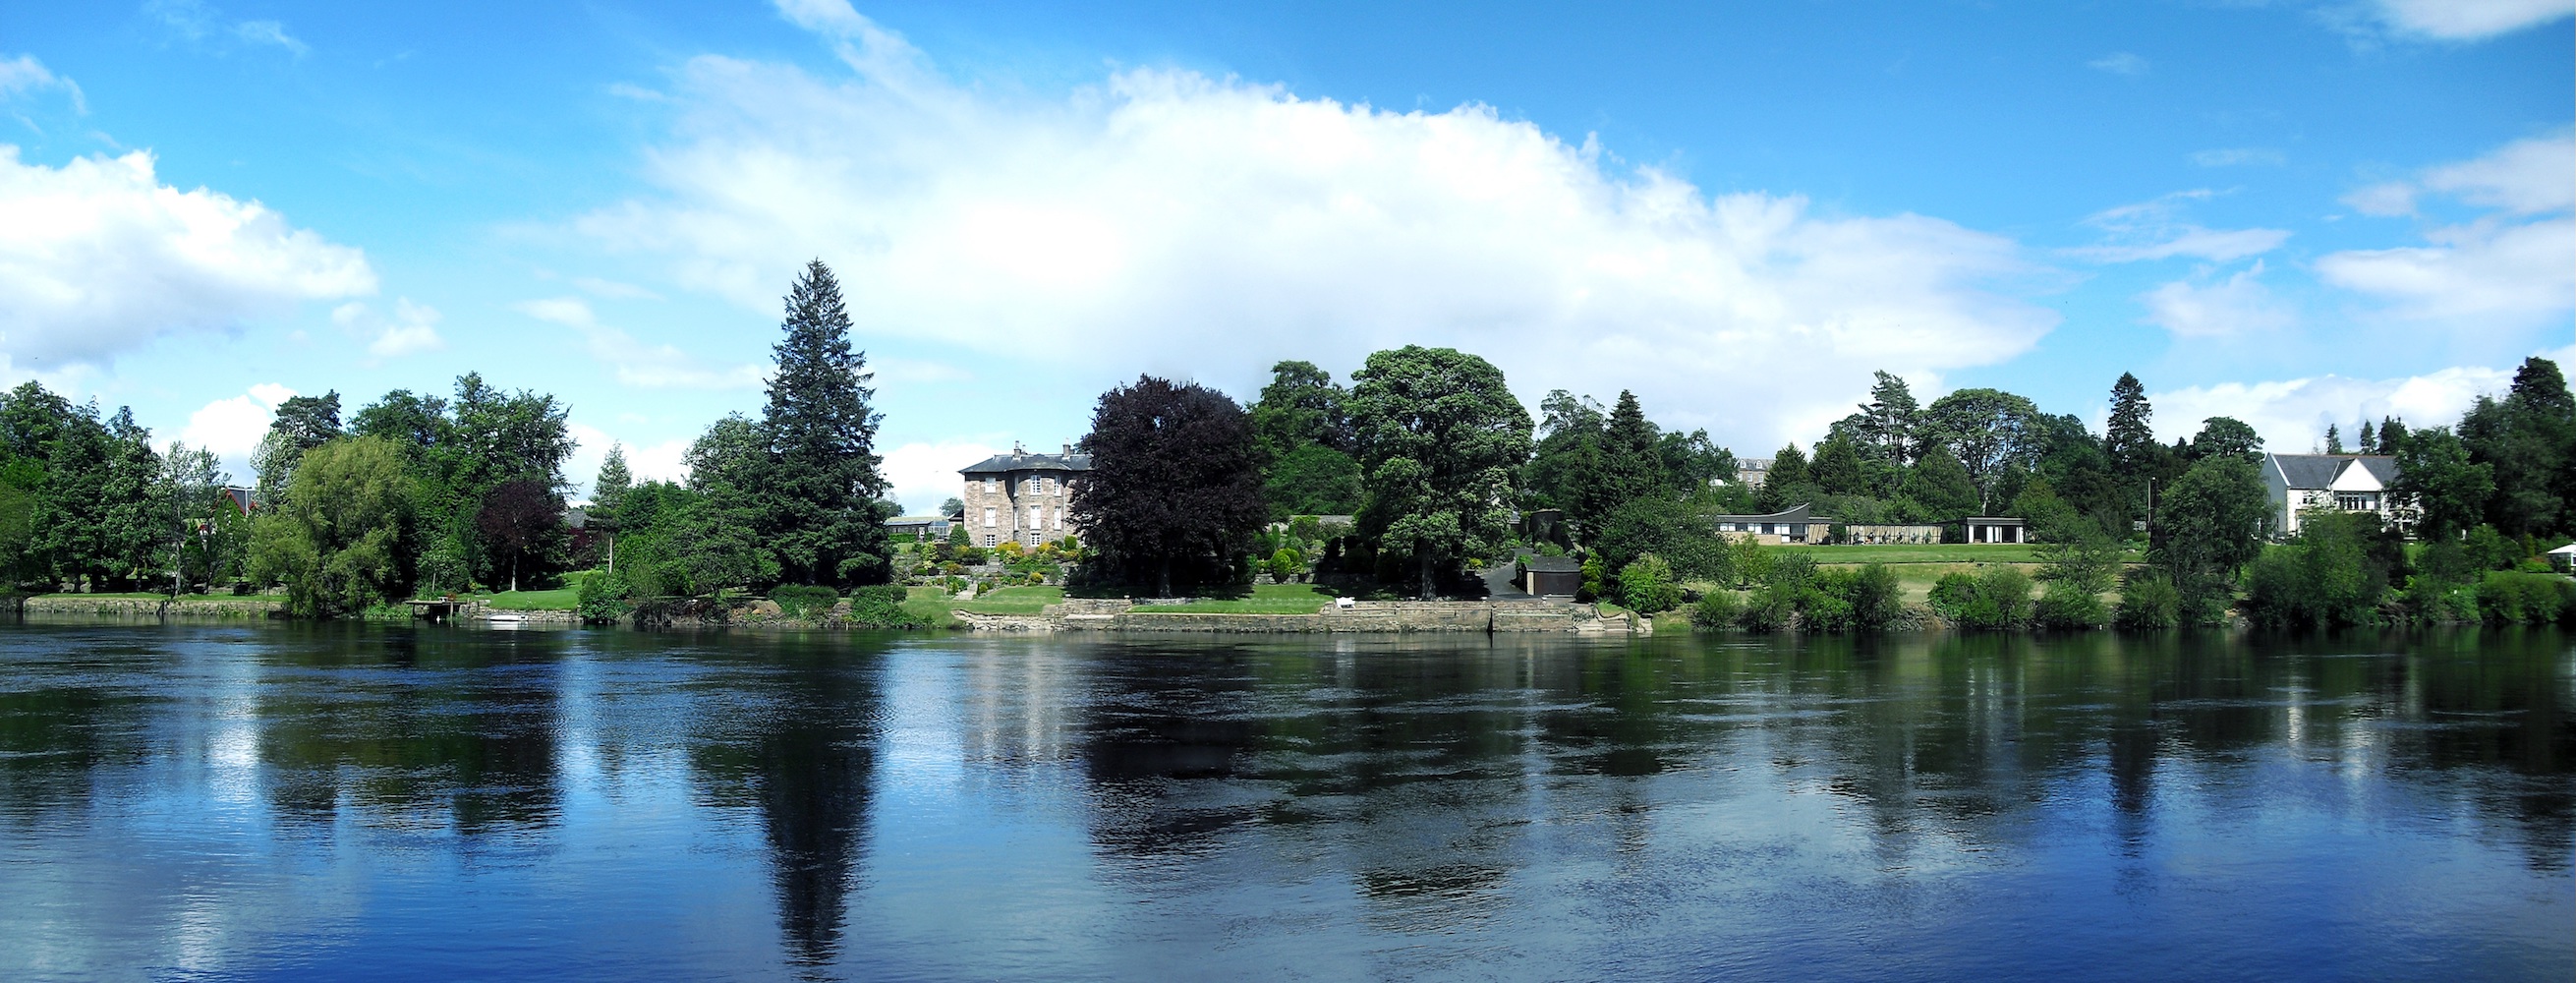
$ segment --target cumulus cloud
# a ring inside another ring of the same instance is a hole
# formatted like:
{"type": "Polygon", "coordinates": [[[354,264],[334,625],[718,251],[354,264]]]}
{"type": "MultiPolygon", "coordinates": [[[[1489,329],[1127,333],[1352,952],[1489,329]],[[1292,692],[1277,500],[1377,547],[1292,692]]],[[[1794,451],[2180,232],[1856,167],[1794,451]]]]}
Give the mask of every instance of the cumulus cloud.
{"type": "Polygon", "coordinates": [[[2576,0],[2374,0],[2369,9],[2377,21],[2398,34],[2436,40],[2475,41],[2547,23],[2576,14],[2576,0]]]}
{"type": "Polygon", "coordinates": [[[1060,101],[999,96],[946,83],[911,46],[832,0],[784,4],[789,18],[820,33],[853,74],[827,80],[787,66],[708,56],[689,61],[673,78],[674,134],[644,168],[660,193],[586,215],[576,226],[608,246],[664,256],[677,283],[768,312],[803,260],[820,255],[841,275],[862,335],[903,336],[1045,370],[1124,374],[1142,367],[1250,384],[1273,359],[1299,356],[1348,368],[1360,352],[1407,343],[1457,346],[1497,361],[1528,399],[1555,386],[1603,393],[1634,387],[1662,419],[1726,428],[1738,408],[1778,435],[1841,414],[1875,367],[1921,375],[2014,358],[2055,325],[2055,315],[2004,293],[2042,273],[2012,241],[1929,217],[1824,215],[1797,196],[1709,193],[1660,170],[1613,171],[1596,152],[1478,106],[1405,114],[1293,95],[1283,89],[1166,70],[1121,71],[1060,101]]]}
{"type": "Polygon", "coordinates": [[[881,470],[890,485],[889,496],[901,503],[909,514],[930,514],[946,499],[960,494],[963,485],[959,470],[1008,449],[973,441],[907,443],[884,452],[881,470]]]}
{"type": "Polygon", "coordinates": [[[225,327],[305,301],[365,295],[376,290],[376,277],[360,250],[331,243],[310,230],[297,229],[257,201],[243,202],[202,187],[188,192],[157,183],[152,156],[139,151],[117,158],[79,158],[58,167],[22,164],[15,146],[0,145],[0,245],[0,356],[21,370],[101,363],[170,331],[225,327]]]}
{"type": "Polygon", "coordinates": [[[2168,194],[2152,200],[2107,209],[2088,217],[2084,223],[2105,232],[2104,244],[2067,250],[2071,255],[2102,262],[2131,262],[2185,257],[2225,263],[2275,250],[2292,235],[2288,230],[2275,229],[2213,230],[2186,221],[2180,216],[2185,203],[2215,196],[2209,189],[2198,189],[2168,194]]]}
{"type": "Polygon", "coordinates": [[[194,43],[214,42],[219,45],[226,43],[259,47],[278,47],[299,58],[309,52],[309,46],[288,34],[282,23],[276,20],[247,20],[226,24],[220,10],[199,0],[149,0],[144,6],[145,12],[159,21],[172,36],[194,43]]]}
{"type": "Polygon", "coordinates": [[[711,363],[671,345],[650,345],[639,341],[623,330],[599,323],[588,303],[574,296],[527,301],[514,306],[521,312],[538,319],[573,329],[584,337],[592,356],[611,368],[620,383],[649,388],[743,389],[761,387],[770,369],[764,365],[711,363]]]}
{"type": "Polygon", "coordinates": [[[2564,317],[2576,304],[2576,193],[2576,132],[2515,141],[2476,159],[2430,168],[2412,180],[2375,184],[2346,197],[2346,203],[2369,215],[2414,214],[2420,197],[2437,194],[2492,211],[2470,222],[2427,229],[2423,246],[2337,252],[2320,258],[2315,265],[2320,278],[2330,284],[2384,300],[2391,316],[2487,329],[2498,326],[2523,327],[2564,317]]]}
{"type": "Polygon", "coordinates": [[[415,303],[408,298],[398,298],[390,317],[379,315],[366,304],[353,302],[334,309],[332,316],[334,323],[348,333],[367,342],[369,355],[378,360],[443,349],[446,341],[435,328],[442,315],[433,308],[415,303]]]}
{"type": "Polygon", "coordinates": [[[2297,321],[2293,310],[2276,298],[2260,280],[2265,266],[2259,259],[2251,267],[2215,282],[2185,280],[2166,283],[2140,296],[2148,311],[2146,320],[2184,338],[2232,336],[2285,329],[2297,321]]]}
{"type": "Polygon", "coordinates": [[[565,476],[587,494],[611,445],[622,445],[630,471],[637,482],[650,480],[685,481],[688,471],[684,458],[693,438],[680,438],[644,444],[623,441],[605,431],[578,420],[568,421],[567,431],[576,441],[576,449],[565,465],[565,476]]]}
{"type": "MultiPolygon", "coordinates": [[[[2349,438],[2357,422],[2394,416],[2417,428],[2453,425],[2480,395],[2500,393],[2510,388],[2513,368],[2453,367],[2426,374],[2390,379],[2357,379],[2334,375],[2251,383],[2231,383],[2150,394],[2158,439],[2169,441],[2194,435],[2208,416],[2231,416],[2251,424],[2265,438],[2267,451],[2301,454],[2321,445],[2325,427],[2338,424],[2349,438]]],[[[2575,345],[2561,352],[2541,354],[2563,360],[2576,353],[2575,345]]]]}
{"type": "Polygon", "coordinates": [[[260,383],[252,386],[244,393],[213,401],[193,412],[176,437],[180,442],[210,451],[220,457],[228,471],[235,475],[252,475],[249,457],[271,425],[276,407],[298,393],[278,383],[260,383]]]}

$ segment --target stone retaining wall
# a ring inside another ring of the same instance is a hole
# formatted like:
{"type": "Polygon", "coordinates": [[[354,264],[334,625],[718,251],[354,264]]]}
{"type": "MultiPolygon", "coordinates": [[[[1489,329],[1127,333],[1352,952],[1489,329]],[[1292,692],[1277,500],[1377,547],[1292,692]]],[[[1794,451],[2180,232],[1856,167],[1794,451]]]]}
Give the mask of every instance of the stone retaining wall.
{"type": "Polygon", "coordinates": [[[1480,633],[1485,632],[1610,634],[1652,634],[1652,623],[1632,616],[1603,618],[1596,607],[1556,601],[1502,602],[1472,601],[1437,601],[1359,602],[1348,608],[1327,604],[1313,614],[1255,614],[1220,612],[1138,612],[1125,600],[1077,599],[1046,607],[1038,616],[979,615],[960,611],[956,616],[969,630],[1011,632],[1112,631],[1179,633],[1480,633]]]}

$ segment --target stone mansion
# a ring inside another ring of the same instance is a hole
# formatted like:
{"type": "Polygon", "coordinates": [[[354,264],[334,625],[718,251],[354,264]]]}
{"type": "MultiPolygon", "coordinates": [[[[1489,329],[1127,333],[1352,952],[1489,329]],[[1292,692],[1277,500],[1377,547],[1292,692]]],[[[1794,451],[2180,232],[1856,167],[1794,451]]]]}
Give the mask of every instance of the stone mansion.
{"type": "Polygon", "coordinates": [[[997,455],[960,470],[964,480],[962,523],[974,545],[990,547],[1013,541],[1032,547],[1070,535],[1079,537],[1079,530],[1065,515],[1073,482],[1091,469],[1090,455],[1073,453],[1069,444],[1060,455],[1031,454],[1016,444],[1010,454],[997,455]]]}

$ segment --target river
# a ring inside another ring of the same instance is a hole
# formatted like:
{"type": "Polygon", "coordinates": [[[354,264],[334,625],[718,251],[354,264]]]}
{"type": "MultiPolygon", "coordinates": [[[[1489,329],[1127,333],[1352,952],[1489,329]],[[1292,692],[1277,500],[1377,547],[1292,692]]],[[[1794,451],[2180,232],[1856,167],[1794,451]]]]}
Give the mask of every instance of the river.
{"type": "Polygon", "coordinates": [[[2567,979],[2576,969],[2576,639],[2553,630],[2329,636],[1743,638],[1024,636],[485,630],[431,626],[0,624],[0,979],[1870,979],[2567,979]]]}

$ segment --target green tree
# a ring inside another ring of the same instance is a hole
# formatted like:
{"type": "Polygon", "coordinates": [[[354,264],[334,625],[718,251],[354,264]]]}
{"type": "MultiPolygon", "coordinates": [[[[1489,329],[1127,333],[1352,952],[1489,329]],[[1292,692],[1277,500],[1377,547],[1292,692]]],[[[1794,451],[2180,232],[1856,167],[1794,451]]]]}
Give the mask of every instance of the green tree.
{"type": "Polygon", "coordinates": [[[2151,421],[2152,408],[2138,379],[2132,373],[2123,373],[2112,387],[2110,411],[2103,437],[2103,447],[2114,476],[2140,485],[2149,474],[2158,448],[2152,432],[2151,421]]]}
{"type": "Polygon", "coordinates": [[[620,531],[620,505],[633,486],[633,479],[621,444],[613,442],[592,485],[592,501],[585,514],[587,526],[607,540],[607,571],[613,573],[615,569],[617,535],[620,531]]]}
{"type": "Polygon", "coordinates": [[[2037,462],[2046,434],[2042,416],[2028,398],[1991,389],[1962,389],[1935,400],[1924,414],[1924,427],[1930,440],[1945,447],[1966,472],[1979,497],[1978,512],[1994,508],[2006,472],[2013,467],[2030,468],[2037,462]]]}
{"type": "Polygon", "coordinates": [[[1855,444],[1848,439],[1831,438],[1818,446],[1815,458],[1809,469],[1813,481],[1826,495],[1847,496],[1867,495],[1870,490],[1865,484],[1862,469],[1862,459],[1855,444]]]}
{"type": "Polygon", "coordinates": [[[1305,447],[1320,446],[1347,453],[1351,449],[1349,425],[1343,404],[1348,395],[1329,373],[1309,362],[1292,360],[1275,363],[1272,378],[1248,413],[1262,461],[1266,464],[1279,461],[1305,447]]]}
{"type": "Polygon", "coordinates": [[[2222,455],[2240,457],[2259,465],[2263,455],[2263,440],[2250,425],[2230,417],[2216,416],[2205,419],[2202,430],[2190,441],[2188,458],[2195,462],[2222,455]]]}
{"type": "Polygon", "coordinates": [[[1671,565],[1649,552],[1619,568],[1619,581],[1622,603],[1631,609],[1647,615],[1674,609],[1680,605],[1682,591],[1675,581],[1671,565]]]}
{"type": "Polygon", "coordinates": [[[1362,496],[1362,478],[1358,463],[1347,454],[1318,442],[1297,447],[1271,464],[1263,489],[1274,519],[1296,515],[1355,514],[1362,496]]]}
{"type": "Polygon", "coordinates": [[[2415,535],[2429,543],[2452,542],[2481,522],[2496,485],[2492,464],[2473,461],[2465,443],[2447,428],[2435,427],[2408,434],[2397,460],[2399,474],[2389,493],[2398,505],[2416,510],[2415,535]]]}
{"type": "Polygon", "coordinates": [[[1496,548],[1507,533],[1513,474],[1531,455],[1531,419],[1505,384],[1502,372],[1483,359],[1453,350],[1409,347],[1373,353],[1355,377],[1349,405],[1368,497],[1360,516],[1360,535],[1377,542],[1381,558],[1413,566],[1424,598],[1436,593],[1436,577],[1470,554],[1496,548]]]}
{"type": "Polygon", "coordinates": [[[2168,574],[2179,597],[2181,619],[2190,624],[2213,624],[2222,619],[2232,599],[2238,572],[2261,552],[2263,540],[2270,528],[2271,512],[2267,490],[2254,465],[2232,455],[2201,460],[2176,481],[2160,502],[2157,534],[2149,559],[2168,574]]]}
{"type": "Polygon", "coordinates": [[[104,499],[103,557],[107,573],[121,585],[156,579],[166,569],[167,545],[176,534],[176,519],[155,501],[154,488],[162,472],[162,461],[152,447],[149,430],[136,423],[129,408],[122,408],[106,421],[108,457],[100,491],[104,499]]]}
{"type": "Polygon", "coordinates": [[[765,514],[762,528],[786,578],[802,584],[879,584],[891,576],[890,547],[876,503],[886,490],[873,444],[880,416],[869,407],[873,394],[864,354],[853,350],[849,338],[850,320],[836,279],[820,260],[810,262],[786,299],[785,336],[773,349],[777,369],[771,380],[761,428],[772,463],[758,494],[765,514]]]}
{"type": "Polygon", "coordinates": [[[1918,452],[1917,432],[1921,425],[1921,409],[1904,380],[1888,372],[1877,371],[1871,393],[1871,401],[1833,427],[1833,436],[1848,437],[1863,460],[1901,466],[1911,463],[1918,452]]]}
{"type": "Polygon", "coordinates": [[[252,548],[253,575],[286,584],[288,610],[299,617],[326,618],[347,614],[408,596],[412,574],[406,544],[414,516],[410,482],[405,473],[402,451],[394,444],[380,438],[358,437],[333,441],[306,451],[278,506],[255,521],[252,548]]]}
{"type": "Polygon", "coordinates": [[[2338,426],[2330,423],[2324,435],[2324,453],[2331,455],[2341,455],[2348,452],[2340,436],[2338,426]]]}
{"type": "Polygon", "coordinates": [[[1601,439],[1607,416],[1596,401],[1554,389],[1542,401],[1534,453],[1523,469],[1529,507],[1565,510],[1581,521],[1582,497],[1602,480],[1601,439]]]}
{"type": "Polygon", "coordinates": [[[233,537],[219,536],[219,519],[227,513],[238,515],[223,487],[229,479],[212,452],[173,441],[160,458],[160,470],[152,484],[153,509],[165,520],[156,543],[165,577],[156,577],[156,584],[174,594],[183,592],[192,584],[211,584],[228,566],[227,550],[235,544],[233,537]]]}
{"type": "Polygon", "coordinates": [[[1596,482],[1589,490],[1582,518],[1596,519],[1637,498],[1663,491],[1660,461],[1653,448],[1658,436],[1657,428],[1644,416],[1640,403],[1632,392],[1623,389],[1607,419],[1600,441],[1601,464],[1596,482]]]}
{"type": "Polygon", "coordinates": [[[2535,356],[2526,360],[2517,372],[2508,395],[2502,401],[2482,397],[2459,424],[2457,432],[2472,461],[2491,466],[2495,487],[2486,507],[2486,520],[2508,536],[2553,534],[2572,527],[2566,502],[2576,495],[2576,401],[2556,363],[2535,356]]]}
{"type": "Polygon", "coordinates": [[[275,407],[270,428],[254,450],[250,463],[257,476],[255,496],[261,501],[274,501],[283,492],[304,452],[342,435],[340,396],[335,389],[320,397],[291,396],[275,407]]]}
{"type": "Polygon", "coordinates": [[[1930,446],[1909,471],[1903,487],[1903,495],[1920,506],[1931,520],[1938,522],[1953,522],[1979,512],[1981,505],[1977,490],[1966,470],[1943,443],[1930,446]]]}
{"type": "Polygon", "coordinates": [[[1806,455],[1793,441],[1775,453],[1772,463],[1756,496],[1757,507],[1767,513],[1792,507],[1814,494],[1806,455]]]}

